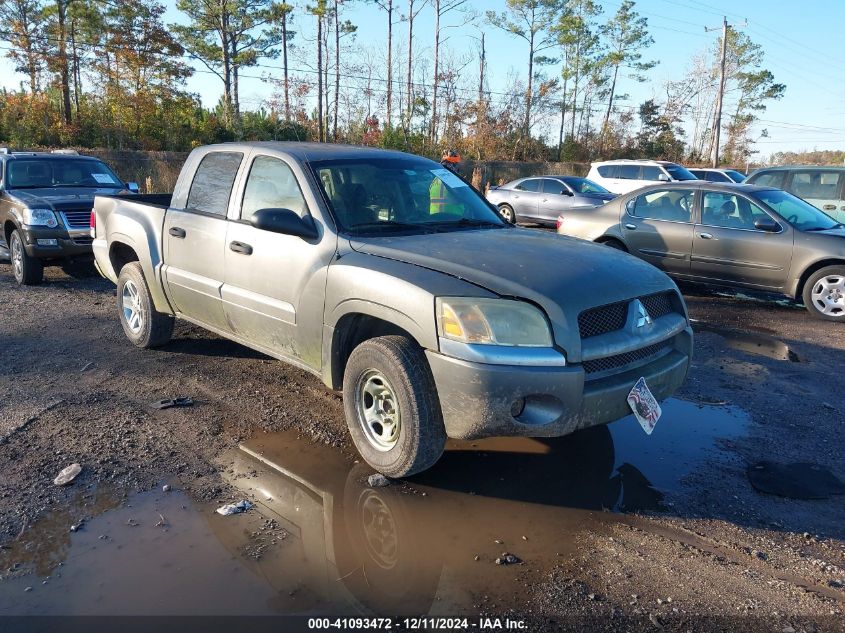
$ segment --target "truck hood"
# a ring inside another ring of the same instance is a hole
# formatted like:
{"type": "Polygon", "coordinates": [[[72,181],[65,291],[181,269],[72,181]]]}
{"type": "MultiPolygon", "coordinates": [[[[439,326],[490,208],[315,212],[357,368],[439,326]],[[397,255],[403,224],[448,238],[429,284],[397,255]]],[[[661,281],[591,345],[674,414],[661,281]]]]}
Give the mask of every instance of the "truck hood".
{"type": "Polygon", "coordinates": [[[608,247],[572,238],[535,230],[514,228],[508,229],[464,230],[438,234],[357,238],[351,241],[352,248],[359,252],[400,261],[444,273],[469,282],[501,296],[525,299],[542,307],[551,321],[557,343],[569,353],[574,361],[580,360],[580,340],[577,323],[577,315],[585,309],[676,288],[674,284],[664,273],[635,257],[608,247]]]}
{"type": "Polygon", "coordinates": [[[106,188],[90,187],[58,187],[56,188],[26,189],[12,189],[7,193],[20,204],[32,208],[49,208],[58,210],[76,208],[90,208],[93,203],[94,197],[98,195],[114,195],[123,191],[119,188],[110,187],[106,188]]]}

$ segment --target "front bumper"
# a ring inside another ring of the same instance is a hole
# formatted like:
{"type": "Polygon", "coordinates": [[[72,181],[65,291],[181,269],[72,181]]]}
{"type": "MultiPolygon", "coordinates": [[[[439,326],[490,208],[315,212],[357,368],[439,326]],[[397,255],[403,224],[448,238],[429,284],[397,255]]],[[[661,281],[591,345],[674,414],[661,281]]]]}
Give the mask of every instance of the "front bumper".
{"type": "Polygon", "coordinates": [[[629,392],[640,377],[644,377],[657,400],[664,400],[679,388],[687,375],[692,355],[692,330],[688,327],[672,339],[672,348],[666,354],[644,364],[604,377],[588,380],[581,365],[561,367],[540,367],[484,364],[455,359],[429,350],[426,353],[437,387],[447,435],[457,439],[473,439],[491,436],[530,436],[539,437],[562,436],[587,427],[613,422],[631,413],[626,400],[629,392]]]}
{"type": "Polygon", "coordinates": [[[90,234],[88,230],[69,230],[62,228],[42,228],[26,228],[22,230],[25,250],[29,256],[41,259],[53,259],[92,256],[92,251],[90,234]],[[55,240],[57,245],[50,246],[39,244],[39,240],[55,240]]]}

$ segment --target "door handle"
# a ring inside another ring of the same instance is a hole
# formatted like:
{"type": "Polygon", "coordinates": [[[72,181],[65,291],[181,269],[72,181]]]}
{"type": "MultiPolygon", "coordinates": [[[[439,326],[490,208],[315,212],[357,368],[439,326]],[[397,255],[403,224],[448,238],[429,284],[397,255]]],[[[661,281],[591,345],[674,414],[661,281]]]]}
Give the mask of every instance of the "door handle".
{"type": "Polygon", "coordinates": [[[238,253],[246,255],[252,255],[253,249],[250,245],[237,241],[232,241],[229,246],[231,251],[238,253]]]}
{"type": "Polygon", "coordinates": [[[183,240],[186,236],[186,231],[179,227],[171,227],[168,232],[172,236],[183,240]]]}
{"type": "Polygon", "coordinates": [[[705,232],[703,232],[699,234],[699,237],[702,239],[706,239],[708,240],[713,238],[713,235],[709,233],[705,232]]]}
{"type": "Polygon", "coordinates": [[[823,205],[823,210],[836,210],[836,205],[832,204],[825,204],[827,205],[823,205]]]}
{"type": "Polygon", "coordinates": [[[634,224],[629,223],[625,224],[625,228],[629,230],[636,230],[637,228],[638,227],[634,224]]]}

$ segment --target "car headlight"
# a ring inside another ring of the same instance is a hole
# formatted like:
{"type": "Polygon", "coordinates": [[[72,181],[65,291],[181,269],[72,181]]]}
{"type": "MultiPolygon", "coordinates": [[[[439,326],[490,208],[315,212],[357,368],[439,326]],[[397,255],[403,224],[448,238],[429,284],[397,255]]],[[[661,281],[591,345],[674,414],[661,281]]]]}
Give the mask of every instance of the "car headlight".
{"type": "Polygon", "coordinates": [[[547,321],[543,313],[536,307],[526,302],[513,300],[464,297],[438,297],[436,301],[438,332],[441,337],[464,343],[507,346],[536,347],[552,347],[552,335],[547,321]]]}
{"type": "Polygon", "coordinates": [[[48,209],[34,209],[24,208],[22,211],[24,224],[31,226],[45,226],[51,228],[58,226],[58,221],[53,211],[48,209]]]}

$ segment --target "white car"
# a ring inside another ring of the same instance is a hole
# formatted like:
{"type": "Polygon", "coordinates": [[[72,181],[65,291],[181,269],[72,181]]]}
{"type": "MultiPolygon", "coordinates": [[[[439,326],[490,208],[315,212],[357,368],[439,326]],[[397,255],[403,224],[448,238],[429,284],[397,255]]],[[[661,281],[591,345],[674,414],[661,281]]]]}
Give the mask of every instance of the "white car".
{"type": "Polygon", "coordinates": [[[696,176],[680,165],[667,161],[645,160],[612,160],[592,163],[591,168],[586,178],[601,185],[610,191],[617,194],[627,193],[645,186],[669,182],[697,180],[696,176]]]}
{"type": "Polygon", "coordinates": [[[746,178],[745,174],[733,169],[707,168],[690,168],[689,171],[698,178],[702,180],[706,180],[711,182],[738,183],[742,183],[746,178]]]}

